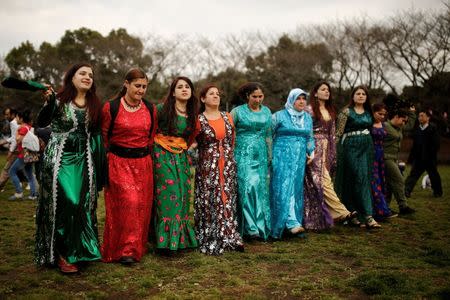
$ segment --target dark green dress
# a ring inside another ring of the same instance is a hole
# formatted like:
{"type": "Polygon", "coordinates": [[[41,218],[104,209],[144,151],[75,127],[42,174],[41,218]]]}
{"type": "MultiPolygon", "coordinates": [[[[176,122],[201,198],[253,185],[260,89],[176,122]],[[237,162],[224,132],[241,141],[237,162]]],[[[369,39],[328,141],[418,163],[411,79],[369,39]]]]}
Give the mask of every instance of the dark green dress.
{"type": "Polygon", "coordinates": [[[59,255],[64,256],[69,263],[76,263],[82,261],[93,261],[102,258],[99,249],[96,213],[96,207],[100,180],[96,180],[97,170],[104,161],[104,152],[100,135],[92,133],[87,126],[88,120],[86,111],[69,104],[59,106],[57,100],[53,99],[42,110],[38,118],[38,125],[43,126],[51,122],[52,133],[44,153],[40,181],[40,189],[36,217],[36,261],[39,265],[48,264],[55,264],[59,255]]]}
{"type": "Polygon", "coordinates": [[[365,221],[365,218],[372,215],[371,175],[374,153],[374,147],[370,131],[373,121],[371,114],[366,111],[361,114],[357,114],[352,106],[343,110],[338,116],[337,135],[338,144],[337,147],[338,154],[337,159],[337,170],[335,188],[337,194],[349,211],[357,211],[360,221],[365,221]]]}

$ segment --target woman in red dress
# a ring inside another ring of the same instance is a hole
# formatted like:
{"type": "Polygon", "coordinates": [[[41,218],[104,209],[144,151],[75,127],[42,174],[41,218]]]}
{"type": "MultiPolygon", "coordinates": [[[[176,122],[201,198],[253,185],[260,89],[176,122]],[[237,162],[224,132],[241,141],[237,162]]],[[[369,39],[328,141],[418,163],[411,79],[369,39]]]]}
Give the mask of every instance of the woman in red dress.
{"type": "Polygon", "coordinates": [[[105,192],[106,219],[102,249],[103,262],[113,262],[118,261],[123,264],[130,264],[140,261],[141,257],[145,254],[153,199],[153,176],[152,159],[150,153],[156,128],[156,109],[147,101],[143,99],[148,85],[148,79],[144,71],[136,68],[130,70],[126,75],[122,90],[115,98],[104,105],[102,113],[102,132],[105,144],[108,150],[108,182],[105,192]]]}

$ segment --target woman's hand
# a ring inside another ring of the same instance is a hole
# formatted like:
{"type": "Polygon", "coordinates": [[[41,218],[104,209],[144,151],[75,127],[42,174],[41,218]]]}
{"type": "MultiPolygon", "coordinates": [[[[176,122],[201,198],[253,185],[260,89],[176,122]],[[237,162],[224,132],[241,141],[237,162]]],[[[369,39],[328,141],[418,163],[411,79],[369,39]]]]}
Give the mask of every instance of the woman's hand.
{"type": "Polygon", "coordinates": [[[43,96],[45,103],[47,102],[50,96],[51,95],[55,92],[54,91],[51,85],[47,84],[43,84],[47,87],[47,90],[43,91],[43,96]]]}
{"type": "Polygon", "coordinates": [[[314,157],[314,153],[313,151],[310,155],[306,155],[307,157],[307,159],[306,164],[308,165],[313,161],[314,157]]]}

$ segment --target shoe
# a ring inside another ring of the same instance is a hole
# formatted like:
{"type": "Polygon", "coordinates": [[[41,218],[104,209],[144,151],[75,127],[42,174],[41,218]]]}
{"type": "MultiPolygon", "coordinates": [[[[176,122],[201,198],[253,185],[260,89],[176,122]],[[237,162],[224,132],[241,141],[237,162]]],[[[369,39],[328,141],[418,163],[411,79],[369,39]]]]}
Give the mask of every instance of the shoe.
{"type": "Polygon", "coordinates": [[[35,200],[39,197],[30,195],[26,198],[28,199],[31,200],[35,200]]]}
{"type": "Polygon", "coordinates": [[[349,225],[355,227],[360,227],[365,224],[361,224],[361,223],[358,219],[357,217],[352,217],[354,218],[351,218],[348,222],[349,225]]]}
{"type": "Polygon", "coordinates": [[[405,192],[405,196],[406,198],[410,198],[411,197],[411,193],[406,191],[405,192]]]}
{"type": "Polygon", "coordinates": [[[20,200],[23,199],[23,193],[15,193],[15,194],[9,197],[8,200],[12,201],[16,200],[20,200]]]}
{"type": "Polygon", "coordinates": [[[376,220],[371,216],[367,218],[365,224],[367,229],[377,229],[381,228],[381,225],[377,222],[376,221],[376,220]]]}
{"type": "Polygon", "coordinates": [[[128,265],[128,266],[133,264],[137,261],[131,256],[124,256],[119,259],[119,262],[124,265],[128,265]]]}
{"type": "Polygon", "coordinates": [[[302,226],[298,226],[290,229],[290,233],[294,234],[294,235],[304,232],[305,230],[302,226]]]}
{"type": "Polygon", "coordinates": [[[398,213],[395,213],[394,211],[390,211],[392,212],[384,218],[389,219],[393,218],[398,217],[398,213]]]}
{"type": "Polygon", "coordinates": [[[59,256],[58,262],[58,266],[61,272],[65,274],[70,274],[77,273],[78,271],[78,269],[76,265],[68,263],[64,258],[60,257],[59,256]]]}
{"type": "Polygon", "coordinates": [[[245,252],[244,245],[242,244],[238,245],[235,247],[235,249],[236,251],[241,252],[245,252]]]}
{"type": "Polygon", "coordinates": [[[402,215],[406,215],[415,213],[415,210],[409,207],[410,206],[406,206],[401,208],[400,207],[399,214],[402,215]]]}
{"type": "Polygon", "coordinates": [[[433,193],[433,197],[438,198],[442,197],[444,195],[441,193],[433,193]]]}

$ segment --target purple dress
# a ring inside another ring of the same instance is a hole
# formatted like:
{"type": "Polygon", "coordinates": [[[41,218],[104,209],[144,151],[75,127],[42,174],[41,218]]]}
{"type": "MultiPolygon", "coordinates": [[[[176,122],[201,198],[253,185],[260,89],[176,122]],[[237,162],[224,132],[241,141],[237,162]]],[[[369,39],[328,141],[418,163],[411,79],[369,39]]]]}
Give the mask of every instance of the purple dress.
{"type": "Polygon", "coordinates": [[[322,184],[322,174],[325,168],[332,174],[335,163],[335,124],[334,120],[326,121],[316,119],[313,115],[310,106],[306,109],[313,117],[313,128],[315,143],[315,155],[313,160],[310,164],[306,166],[305,172],[304,191],[304,219],[303,224],[306,229],[315,230],[321,230],[329,228],[333,226],[333,219],[330,214],[325,201],[322,184]]]}
{"type": "Polygon", "coordinates": [[[378,221],[382,220],[391,215],[392,214],[386,202],[385,177],[384,152],[383,147],[383,141],[387,133],[383,125],[381,128],[372,127],[371,133],[373,140],[375,152],[372,175],[371,184],[373,203],[373,217],[378,221]]]}

